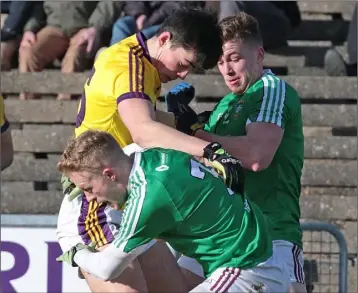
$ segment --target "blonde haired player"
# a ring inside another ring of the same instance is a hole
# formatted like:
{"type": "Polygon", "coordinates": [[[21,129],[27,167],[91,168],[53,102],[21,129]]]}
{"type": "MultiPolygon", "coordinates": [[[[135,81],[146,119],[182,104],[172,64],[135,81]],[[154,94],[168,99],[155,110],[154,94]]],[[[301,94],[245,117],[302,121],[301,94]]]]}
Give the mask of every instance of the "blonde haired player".
{"type": "Polygon", "coordinates": [[[108,201],[121,204],[126,203],[119,233],[108,247],[100,252],[94,252],[79,243],[63,255],[63,260],[74,266],[80,265],[87,271],[98,278],[109,281],[119,276],[132,261],[145,250],[148,243],[154,238],[165,240],[178,251],[196,260],[202,265],[206,279],[190,292],[255,292],[259,293],[288,292],[289,284],[282,262],[275,251],[269,233],[269,224],[259,208],[244,196],[229,189],[215,171],[204,166],[187,153],[161,148],[151,148],[126,156],[114,138],[106,132],[98,131],[87,131],[69,143],[58,164],[59,170],[67,174],[75,184],[83,189],[87,197],[100,202],[108,201]]]}

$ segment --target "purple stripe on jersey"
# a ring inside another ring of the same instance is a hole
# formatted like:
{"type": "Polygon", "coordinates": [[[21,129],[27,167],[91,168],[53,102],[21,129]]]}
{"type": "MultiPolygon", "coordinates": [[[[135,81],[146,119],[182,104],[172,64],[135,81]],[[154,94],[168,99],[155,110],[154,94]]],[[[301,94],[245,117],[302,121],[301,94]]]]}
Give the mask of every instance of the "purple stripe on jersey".
{"type": "Polygon", "coordinates": [[[137,98],[144,99],[150,101],[151,101],[150,97],[146,94],[142,92],[129,92],[124,94],[123,94],[118,97],[117,100],[117,105],[122,101],[128,99],[132,99],[137,98]]]}
{"type": "Polygon", "coordinates": [[[107,241],[107,243],[109,243],[113,241],[114,237],[110,228],[107,221],[107,216],[105,212],[106,204],[102,204],[98,209],[97,213],[99,226],[103,233],[107,241]]]}
{"type": "Polygon", "coordinates": [[[9,127],[10,125],[9,121],[5,118],[4,124],[1,126],[1,133],[5,132],[9,127]]]}
{"type": "Polygon", "coordinates": [[[135,87],[134,91],[137,92],[139,92],[138,75],[139,75],[139,62],[138,58],[139,59],[137,54],[139,53],[137,52],[134,53],[135,63],[135,87]]]}
{"type": "Polygon", "coordinates": [[[85,244],[87,245],[92,242],[89,236],[88,231],[86,231],[86,220],[88,213],[89,207],[89,203],[86,198],[84,194],[82,196],[82,202],[80,215],[78,219],[78,232],[85,244]]]}
{"type": "Polygon", "coordinates": [[[144,55],[148,60],[148,61],[152,63],[146,43],[147,40],[145,36],[140,32],[136,33],[137,40],[140,45],[143,49],[144,53],[144,55]]]}
{"type": "Polygon", "coordinates": [[[80,109],[77,115],[76,120],[76,128],[78,128],[82,123],[84,119],[85,115],[86,102],[86,98],[85,93],[83,93],[80,102],[80,109]]]}
{"type": "MultiPolygon", "coordinates": [[[[130,48],[129,53],[129,80],[130,78],[129,83],[129,91],[131,92],[133,91],[132,76],[133,78],[132,60],[133,48],[130,48]]],[[[118,102],[117,103],[118,105],[118,102]]]]}

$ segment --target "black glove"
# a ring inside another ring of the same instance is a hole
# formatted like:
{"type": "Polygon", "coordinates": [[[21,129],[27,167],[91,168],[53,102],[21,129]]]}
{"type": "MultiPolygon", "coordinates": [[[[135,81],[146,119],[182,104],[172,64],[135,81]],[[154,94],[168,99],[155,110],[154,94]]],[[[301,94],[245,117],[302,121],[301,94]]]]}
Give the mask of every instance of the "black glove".
{"type": "Polygon", "coordinates": [[[190,106],[182,104],[178,104],[178,110],[177,114],[175,118],[176,124],[176,129],[179,131],[189,135],[193,135],[197,129],[200,129],[203,125],[204,124],[198,122],[198,116],[196,113],[190,106]]]}
{"type": "Polygon", "coordinates": [[[237,159],[228,154],[221,146],[219,143],[214,142],[207,145],[204,149],[204,158],[208,159],[219,174],[223,176],[224,181],[227,186],[235,192],[239,193],[243,195],[244,189],[244,179],[243,168],[240,160],[237,159]]]}

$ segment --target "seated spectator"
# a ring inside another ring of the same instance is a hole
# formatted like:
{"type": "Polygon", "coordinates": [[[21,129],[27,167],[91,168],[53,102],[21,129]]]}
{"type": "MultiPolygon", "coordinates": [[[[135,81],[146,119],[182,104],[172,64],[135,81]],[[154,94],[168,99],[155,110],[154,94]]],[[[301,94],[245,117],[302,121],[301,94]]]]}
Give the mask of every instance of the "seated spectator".
{"type": "Polygon", "coordinates": [[[254,16],[258,21],[262,33],[263,43],[265,50],[275,49],[281,47],[286,46],[288,37],[292,30],[298,26],[301,22],[300,12],[296,1],[220,1],[220,20],[226,17],[234,15],[242,11],[254,16]]]}
{"type": "Polygon", "coordinates": [[[139,31],[142,31],[146,38],[148,39],[154,36],[160,25],[173,11],[185,3],[185,5],[197,5],[204,6],[206,2],[198,1],[126,1],[124,8],[125,16],[118,19],[113,26],[112,33],[112,38],[110,44],[110,46],[130,36],[139,31]]]}
{"type": "MultiPolygon", "coordinates": [[[[35,72],[42,71],[45,67],[51,65],[57,58],[62,58],[61,71],[65,73],[81,72],[91,67],[95,54],[101,45],[109,42],[111,30],[114,22],[121,13],[122,2],[102,1],[75,1],[71,2],[63,1],[44,1],[43,5],[36,9],[25,26],[25,31],[20,45],[19,56],[19,72],[35,72]]],[[[20,93],[20,99],[29,99],[34,98],[33,93],[20,93]]],[[[70,94],[64,93],[60,93],[57,98],[60,99],[71,99],[70,94]]]]}
{"type": "Polygon", "coordinates": [[[356,4],[355,8],[349,28],[347,39],[348,62],[346,63],[341,55],[337,50],[333,48],[327,51],[325,55],[324,61],[325,65],[325,69],[328,75],[333,76],[357,76],[357,15],[357,8],[358,4],[356,4]]]}
{"type": "MultiPolygon", "coordinates": [[[[35,6],[42,5],[42,1],[6,1],[8,6],[8,15],[1,30],[1,70],[9,70],[12,66],[12,62],[19,45],[22,36],[23,30],[25,24],[29,18],[35,6]]],[[[3,9],[4,0],[2,1],[1,9],[3,9]]]]}

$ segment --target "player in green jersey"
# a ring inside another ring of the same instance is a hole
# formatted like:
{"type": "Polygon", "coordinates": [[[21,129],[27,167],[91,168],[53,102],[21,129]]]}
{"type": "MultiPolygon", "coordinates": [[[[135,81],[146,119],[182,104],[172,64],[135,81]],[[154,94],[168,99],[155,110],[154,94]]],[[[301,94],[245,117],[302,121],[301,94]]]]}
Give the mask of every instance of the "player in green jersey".
{"type": "MultiPolygon", "coordinates": [[[[300,98],[298,94],[288,83],[274,75],[270,70],[263,70],[264,51],[257,21],[246,13],[240,13],[235,16],[229,17],[220,22],[223,35],[223,54],[218,63],[218,67],[232,93],[224,97],[215,108],[208,121],[202,129],[196,129],[194,135],[207,141],[218,142],[230,153],[241,161],[245,169],[245,195],[260,207],[263,212],[273,223],[271,235],[280,254],[285,260],[294,292],[306,292],[303,268],[302,233],[299,220],[300,216],[299,198],[301,190],[300,181],[304,158],[304,142],[300,98]]],[[[181,125],[183,131],[187,133],[193,133],[193,125],[197,128],[196,119],[189,107],[179,107],[181,113],[176,113],[177,125],[181,125]]],[[[187,264],[188,260],[181,259],[181,266],[197,274],[199,269],[187,264]]]]}
{"type": "Polygon", "coordinates": [[[58,165],[59,170],[69,176],[71,180],[84,191],[86,197],[99,203],[106,201],[125,205],[120,229],[113,242],[102,251],[96,252],[82,244],[76,245],[60,258],[75,266],[79,266],[92,275],[101,279],[110,280],[117,277],[145,248],[148,243],[154,239],[158,239],[168,242],[174,249],[197,260],[202,266],[207,279],[191,292],[287,292],[289,285],[283,264],[273,248],[266,219],[258,207],[247,200],[245,196],[238,194],[227,188],[217,173],[203,165],[191,156],[182,152],[159,148],[148,149],[134,154],[129,157],[125,155],[119,145],[111,135],[105,132],[90,130],[70,142],[63,154],[58,165]]]}

